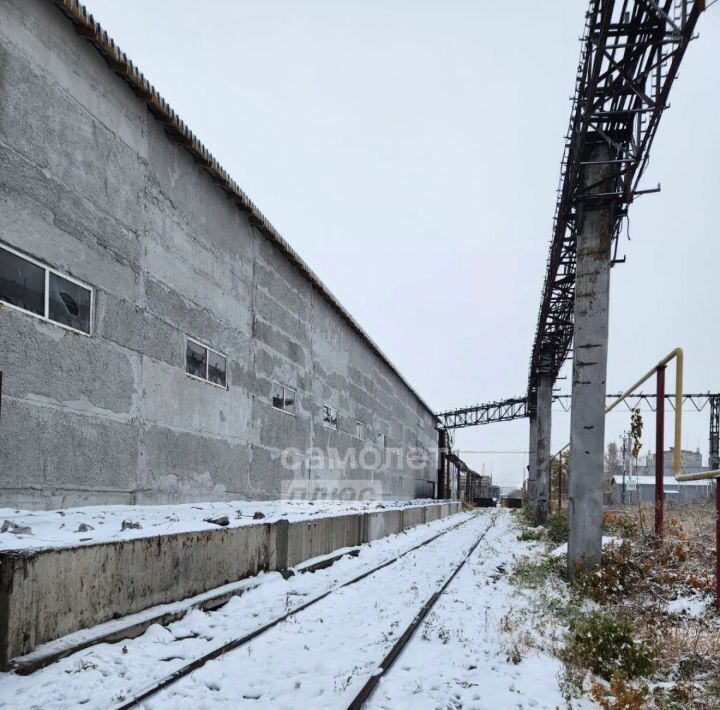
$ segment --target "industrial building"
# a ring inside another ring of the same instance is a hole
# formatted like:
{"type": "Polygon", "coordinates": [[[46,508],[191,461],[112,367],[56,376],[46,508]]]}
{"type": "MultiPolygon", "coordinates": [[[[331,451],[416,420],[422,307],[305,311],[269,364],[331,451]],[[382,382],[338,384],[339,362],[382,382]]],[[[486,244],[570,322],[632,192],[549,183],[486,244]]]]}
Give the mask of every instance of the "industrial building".
{"type": "Polygon", "coordinates": [[[384,497],[407,498],[434,495],[436,423],[430,408],[109,37],[75,0],[6,0],[0,4],[0,360],[2,391],[0,419],[0,499],[5,506],[48,508],[87,504],[123,504],[280,497],[286,479],[369,479],[381,486],[384,497]],[[307,452],[334,450],[341,467],[316,465],[307,452]],[[295,450],[302,463],[289,472],[280,459],[287,449],[295,450]],[[412,463],[403,456],[386,453],[412,451],[412,463]]]}
{"type": "MultiPolygon", "coordinates": [[[[635,504],[639,502],[655,503],[655,486],[656,480],[654,475],[630,475],[623,483],[622,476],[614,476],[610,482],[612,504],[619,504],[623,503],[623,485],[625,485],[624,504],[635,504]]],[[[678,481],[672,475],[663,477],[663,490],[665,500],[681,502],[704,500],[709,501],[713,499],[716,483],[710,479],[700,480],[678,481]]]]}

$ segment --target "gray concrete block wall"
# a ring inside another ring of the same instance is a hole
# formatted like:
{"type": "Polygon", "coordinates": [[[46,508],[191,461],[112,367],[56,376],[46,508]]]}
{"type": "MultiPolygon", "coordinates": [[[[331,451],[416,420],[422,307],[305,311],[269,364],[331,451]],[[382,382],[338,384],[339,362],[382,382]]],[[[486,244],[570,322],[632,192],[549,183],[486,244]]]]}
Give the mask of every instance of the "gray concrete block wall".
{"type": "Polygon", "coordinates": [[[0,430],[0,505],[51,507],[95,503],[157,503],[215,499],[279,497],[282,480],[297,478],[370,478],[383,484],[387,497],[431,496],[435,465],[431,457],[424,469],[346,466],[338,472],[303,468],[292,475],[279,464],[283,449],[333,446],[343,456],[359,442],[353,437],[356,418],[366,423],[368,446],[382,430],[390,447],[420,447],[432,453],[436,442],[432,414],[394,371],[313,287],[281,250],[253,226],[185,150],[173,142],[136,96],[48,0],[6,0],[0,4],[0,241],[94,287],[95,301],[92,336],[81,336],[12,309],[0,308],[0,368],[4,376],[0,430]],[[195,337],[228,356],[229,388],[224,390],[185,376],[185,336],[195,337]],[[297,415],[292,417],[270,407],[273,379],[298,391],[297,415]],[[339,410],[339,431],[328,431],[321,422],[324,402],[339,410]]]}

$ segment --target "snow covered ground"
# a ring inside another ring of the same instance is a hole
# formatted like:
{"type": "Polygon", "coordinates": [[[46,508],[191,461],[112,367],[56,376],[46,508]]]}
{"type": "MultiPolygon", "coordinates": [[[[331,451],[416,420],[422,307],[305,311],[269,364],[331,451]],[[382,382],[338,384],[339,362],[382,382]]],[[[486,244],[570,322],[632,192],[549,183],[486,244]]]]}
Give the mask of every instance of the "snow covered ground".
{"type": "Polygon", "coordinates": [[[0,534],[0,549],[34,549],[62,546],[73,546],[183,532],[217,529],[218,525],[205,519],[227,516],[229,528],[261,522],[270,522],[283,518],[298,520],[312,516],[333,516],[355,512],[423,505],[436,502],[429,500],[399,501],[325,501],[279,500],[275,501],[237,501],[145,506],[90,506],[47,511],[28,511],[0,507],[0,530],[8,528],[0,534]]]}
{"type": "Polygon", "coordinates": [[[159,678],[225,642],[254,630],[281,614],[312,599],[466,518],[470,521],[362,581],[338,591],[234,651],[206,665],[141,705],[148,710],[193,708],[345,708],[428,597],[441,585],[482,532],[487,531],[483,540],[371,698],[369,708],[553,708],[564,705],[558,682],[561,662],[535,647],[520,655],[514,652],[518,632],[533,633],[533,629],[506,629],[503,620],[510,612],[531,603],[530,599],[510,584],[508,577],[517,556],[533,554],[534,544],[517,542],[518,531],[510,510],[484,510],[472,516],[461,514],[365,545],[357,558],[345,558],[326,569],[284,580],[278,573],[262,575],[262,583],[215,612],[194,611],[166,628],[155,625],[139,638],[114,644],[98,644],[26,677],[0,673],[0,708],[105,708],[122,701],[159,678]]]}

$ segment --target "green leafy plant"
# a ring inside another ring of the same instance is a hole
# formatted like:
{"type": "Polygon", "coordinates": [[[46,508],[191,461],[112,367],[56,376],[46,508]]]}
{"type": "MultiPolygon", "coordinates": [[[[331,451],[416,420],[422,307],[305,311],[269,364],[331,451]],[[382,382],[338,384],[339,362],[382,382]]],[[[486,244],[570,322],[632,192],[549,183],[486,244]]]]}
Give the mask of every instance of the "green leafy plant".
{"type": "Polygon", "coordinates": [[[595,611],[572,620],[569,625],[569,633],[565,654],[568,661],[585,667],[609,681],[614,677],[622,677],[631,679],[649,675],[654,671],[656,660],[656,649],[645,642],[634,638],[632,624],[628,621],[614,618],[604,613],[595,611]]]}
{"type": "Polygon", "coordinates": [[[548,517],[546,524],[546,531],[547,537],[552,543],[561,544],[568,541],[569,531],[568,517],[566,512],[561,511],[554,513],[548,517]]]}

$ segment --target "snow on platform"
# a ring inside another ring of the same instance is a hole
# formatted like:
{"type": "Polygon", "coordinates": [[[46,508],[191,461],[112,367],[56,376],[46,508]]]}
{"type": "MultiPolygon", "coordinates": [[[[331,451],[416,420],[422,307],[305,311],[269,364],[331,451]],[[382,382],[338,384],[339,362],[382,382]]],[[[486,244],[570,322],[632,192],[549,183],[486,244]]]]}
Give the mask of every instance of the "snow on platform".
{"type": "Polygon", "coordinates": [[[369,512],[381,509],[398,509],[440,502],[426,499],[409,501],[309,501],[295,500],[215,502],[162,505],[135,505],[89,506],[46,511],[34,511],[0,508],[0,526],[7,529],[0,533],[0,550],[34,550],[55,547],[68,547],[186,532],[218,529],[219,525],[206,521],[227,516],[229,527],[277,521],[282,518],[292,521],[307,519],[313,516],[330,517],[356,512],[369,512]]]}

